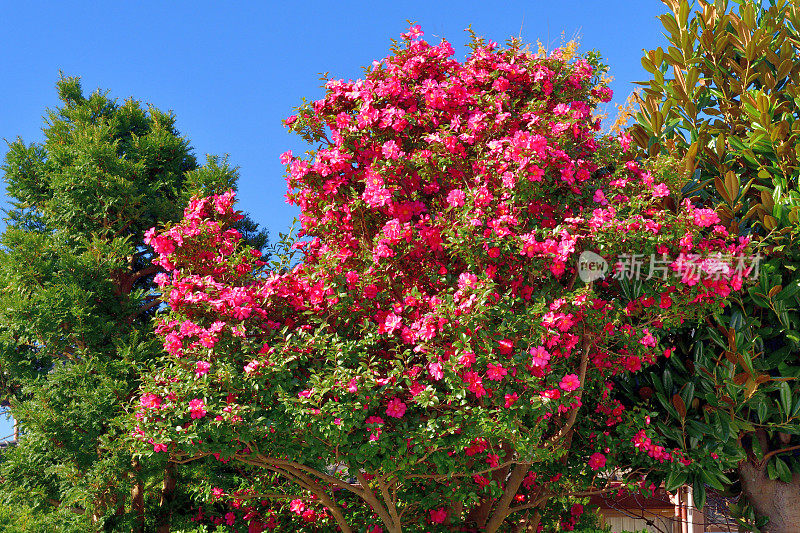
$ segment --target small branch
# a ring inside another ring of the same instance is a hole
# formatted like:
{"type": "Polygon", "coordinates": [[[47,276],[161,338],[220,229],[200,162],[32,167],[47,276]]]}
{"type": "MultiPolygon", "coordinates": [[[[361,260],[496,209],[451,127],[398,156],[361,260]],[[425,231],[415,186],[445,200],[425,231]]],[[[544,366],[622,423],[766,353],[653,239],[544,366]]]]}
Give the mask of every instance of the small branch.
{"type": "Polygon", "coordinates": [[[475,471],[464,473],[455,473],[450,475],[432,474],[419,474],[407,476],[411,479],[425,479],[442,480],[455,478],[468,477],[482,474],[493,473],[499,470],[515,465],[522,464],[530,466],[534,462],[526,461],[511,460],[500,464],[496,467],[492,467],[475,471]]]}
{"type": "MultiPolygon", "coordinates": [[[[578,402],[582,401],[582,396],[585,386],[585,377],[587,372],[589,355],[589,349],[591,345],[584,327],[584,331],[582,337],[582,351],[579,372],[579,387],[575,397],[578,402]]],[[[579,407],[577,407],[571,411],[566,423],[555,435],[548,440],[548,444],[553,445],[570,433],[573,426],[577,418],[579,407]]]]}
{"type": "Polygon", "coordinates": [[[130,276],[127,282],[131,288],[135,283],[137,281],[142,278],[150,275],[155,274],[162,270],[161,266],[153,265],[149,266],[139,270],[130,276]]]}
{"type": "Polygon", "coordinates": [[[508,510],[507,516],[519,511],[531,509],[535,509],[548,500],[553,495],[545,491],[543,495],[532,502],[510,508],[508,510]]]}
{"type": "Polygon", "coordinates": [[[156,307],[162,303],[161,298],[154,300],[138,309],[131,315],[127,319],[128,323],[132,323],[135,319],[148,311],[153,308],[156,307]]]}
{"type": "Polygon", "coordinates": [[[797,450],[800,449],[800,445],[796,445],[790,447],[771,451],[765,454],[762,459],[762,464],[766,462],[770,458],[775,455],[797,450]]]}
{"type": "MultiPolygon", "coordinates": [[[[82,515],[85,514],[85,510],[83,509],[78,508],[74,507],[66,507],[67,509],[76,514],[82,515]]],[[[60,507],[61,505],[61,501],[53,499],[46,499],[47,502],[55,507],[60,507]]]]}

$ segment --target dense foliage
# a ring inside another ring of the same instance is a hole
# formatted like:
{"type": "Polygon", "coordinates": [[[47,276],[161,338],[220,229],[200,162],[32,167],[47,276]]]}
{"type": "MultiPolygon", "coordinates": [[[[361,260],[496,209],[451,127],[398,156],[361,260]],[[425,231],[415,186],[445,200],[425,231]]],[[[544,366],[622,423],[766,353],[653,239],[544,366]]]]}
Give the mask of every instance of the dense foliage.
{"type": "MultiPolygon", "coordinates": [[[[747,254],[748,239],[731,238],[713,211],[673,201],[683,174],[669,157],[644,166],[632,161],[607,170],[624,156],[617,140],[602,137],[592,108],[612,95],[598,80],[604,69],[595,54],[571,59],[558,50],[547,57],[531,53],[513,41],[506,48],[475,38],[466,61],[456,61],[450,43],[428,44],[413,26],[389,56],[368,69],[363,81],[328,80],[324,99],[304,105],[285,124],[316,146],[304,158],[285,153],[290,200],[301,208],[302,239],[293,246],[300,260],[279,271],[265,264],[232,227],[239,218],[232,193],[192,199],[181,222],[147,235],[166,273],[156,277],[171,310],[158,324],[168,357],[144,382],[134,435],[147,456],[166,455],[177,461],[208,459],[251,465],[264,475],[238,496],[275,504],[309,523],[334,523],[343,531],[494,531],[511,529],[527,511],[535,527],[547,515],[569,530],[581,514],[583,506],[563,508],[563,497],[610,489],[613,478],[628,488],[647,487],[661,478],[646,475],[662,462],[682,468],[692,462],[679,450],[663,448],[645,414],[629,409],[610,396],[618,376],[637,371],[672,353],[668,335],[681,325],[709,315],[740,287],[750,265],[735,268],[722,258],[747,254]],[[613,270],[603,279],[581,278],[578,261],[585,251],[609,258],[613,270]],[[625,260],[635,254],[651,259],[659,270],[640,277],[625,260]],[[298,487],[311,497],[293,496],[285,487],[298,487]]],[[[231,525],[241,518],[253,530],[278,527],[267,505],[241,504],[243,513],[230,513],[231,525]]]]}
{"type": "MultiPolygon", "coordinates": [[[[236,186],[237,171],[213,157],[201,168],[189,151],[188,141],[177,133],[174,116],[152,107],[145,109],[133,99],[120,104],[99,91],[85,97],[77,78],[62,78],[57,85],[61,106],[48,112],[43,143],[25,144],[21,139],[10,143],[2,171],[11,205],[0,245],[0,396],[9,403],[23,433],[18,445],[3,455],[0,471],[3,498],[30,531],[87,531],[103,527],[126,531],[169,527],[173,501],[187,501],[183,488],[168,490],[184,476],[160,457],[143,464],[119,438],[127,432],[120,420],[139,385],[141,372],[160,356],[160,348],[152,331],[152,318],[161,301],[152,279],[161,268],[152,264],[153,251],[143,241],[147,227],[177,219],[191,194],[219,192],[236,186]]],[[[246,220],[240,226],[258,248],[266,242],[253,223],[246,220]]]]}
{"type": "Polygon", "coordinates": [[[733,510],[752,524],[771,520],[765,531],[794,531],[800,518],[800,457],[796,452],[800,443],[800,360],[800,284],[799,225],[800,129],[800,10],[796,2],[777,0],[762,7],[755,2],[741,2],[735,9],[726,1],[699,1],[694,8],[686,0],[667,1],[672,12],[661,16],[670,46],[649,51],[641,61],[653,78],[644,84],[636,123],[628,130],[645,155],[670,154],[683,160],[690,177],[682,193],[714,210],[731,233],[752,236],[762,257],[756,285],[736,296],[724,314],[703,328],[686,333],[675,357],[659,374],[633,384],[632,394],[654,395],[653,404],[666,416],[658,416],[660,434],[687,449],[712,450],[721,457],[719,468],[738,471],[734,486],[708,477],[701,470],[673,476],[671,486],[691,481],[702,496],[704,483],[734,494],[741,490],[747,500],[733,510]],[[682,411],[670,404],[673,393],[693,398],[682,411]]]}

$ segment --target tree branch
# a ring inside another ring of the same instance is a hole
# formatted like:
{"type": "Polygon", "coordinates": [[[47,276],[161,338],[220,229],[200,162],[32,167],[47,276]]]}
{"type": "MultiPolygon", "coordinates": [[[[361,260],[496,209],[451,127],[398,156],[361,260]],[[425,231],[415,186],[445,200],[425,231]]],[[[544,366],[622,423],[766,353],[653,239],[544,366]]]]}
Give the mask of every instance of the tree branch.
{"type": "Polygon", "coordinates": [[[509,507],[512,501],[529,470],[531,466],[522,464],[518,464],[514,468],[507,482],[502,496],[494,509],[491,517],[485,529],[486,533],[496,533],[506,518],[511,512],[509,507]]]}

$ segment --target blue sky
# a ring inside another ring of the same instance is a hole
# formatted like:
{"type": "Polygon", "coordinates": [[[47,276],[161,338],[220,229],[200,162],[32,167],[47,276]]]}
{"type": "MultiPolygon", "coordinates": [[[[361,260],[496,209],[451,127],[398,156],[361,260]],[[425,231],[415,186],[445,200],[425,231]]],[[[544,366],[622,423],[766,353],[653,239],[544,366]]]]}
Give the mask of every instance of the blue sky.
{"type": "MultiPolygon", "coordinates": [[[[178,130],[189,138],[200,160],[207,154],[229,154],[230,162],[240,167],[240,206],[274,235],[288,228],[297,212],[284,204],[285,183],[278,155],[289,148],[298,154],[307,149],[303,141],[288,134],[280,123],[302,100],[322,97],[320,74],[326,72],[337,78],[359,78],[361,67],[387,55],[391,39],[405,31],[409,19],[420,23],[430,43],[444,37],[453,44],[459,59],[465,57],[466,27],[499,43],[520,34],[525,42],[535,43],[539,39],[550,49],[577,35],[583,50],[598,49],[611,67],[616,103],[622,103],[634,87],[632,81],[647,79],[640,62],[642,51],[666,43],[656,16],[667,9],[658,0],[562,0],[558,2],[535,0],[507,2],[466,1],[360,2],[343,0],[335,1],[277,2],[148,1],[128,2],[8,2],[3,8],[3,26],[0,37],[0,137],[9,141],[19,136],[27,142],[40,141],[43,111],[58,104],[54,88],[59,72],[82,77],[85,93],[100,87],[119,99],[131,97],[176,113],[178,130]]],[[[0,438],[12,432],[0,413],[0,438]]],[[[614,106],[607,109],[614,118],[614,106]]],[[[8,202],[3,194],[0,206],[8,202]]]]}

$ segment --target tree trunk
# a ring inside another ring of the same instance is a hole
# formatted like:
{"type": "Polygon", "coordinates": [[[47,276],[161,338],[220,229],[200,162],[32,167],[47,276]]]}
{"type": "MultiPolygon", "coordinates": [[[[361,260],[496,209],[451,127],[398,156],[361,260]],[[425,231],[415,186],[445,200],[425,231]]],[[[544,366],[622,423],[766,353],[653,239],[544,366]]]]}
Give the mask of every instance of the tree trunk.
{"type": "Polygon", "coordinates": [[[757,516],[769,517],[769,523],[760,530],[764,533],[796,533],[800,527],[800,474],[794,473],[790,483],[769,479],[766,470],[766,464],[744,461],[739,466],[739,472],[743,493],[755,510],[757,516]]]}
{"type": "Polygon", "coordinates": [[[145,518],[144,489],[143,482],[140,475],[141,467],[138,459],[132,459],[133,477],[133,486],[131,490],[131,511],[134,516],[134,523],[132,533],[144,533],[145,529],[145,518]]]}
{"type": "Polygon", "coordinates": [[[169,461],[165,467],[161,496],[158,511],[156,518],[156,533],[170,533],[172,511],[172,507],[175,495],[176,480],[175,475],[175,471],[176,465],[169,461]]]}

